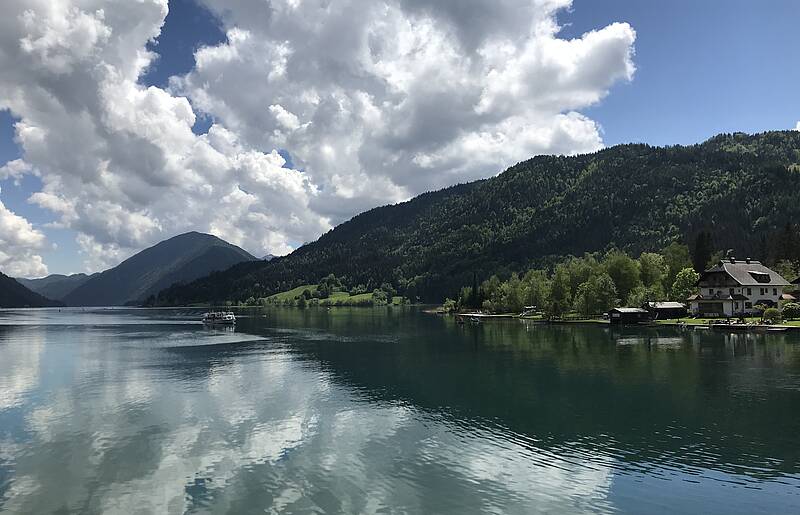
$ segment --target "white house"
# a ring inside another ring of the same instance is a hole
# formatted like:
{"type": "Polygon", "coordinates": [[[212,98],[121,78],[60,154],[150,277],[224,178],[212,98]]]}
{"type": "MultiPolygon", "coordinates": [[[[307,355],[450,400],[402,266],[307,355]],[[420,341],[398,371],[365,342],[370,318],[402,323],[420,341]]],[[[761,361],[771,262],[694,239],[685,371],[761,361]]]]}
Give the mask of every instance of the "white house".
{"type": "Polygon", "coordinates": [[[740,261],[733,257],[723,259],[713,267],[703,272],[697,284],[699,293],[688,298],[691,312],[696,315],[715,316],[734,316],[754,313],[756,305],[778,306],[783,294],[783,287],[791,284],[777,273],[755,260],[748,259],[740,261]]]}

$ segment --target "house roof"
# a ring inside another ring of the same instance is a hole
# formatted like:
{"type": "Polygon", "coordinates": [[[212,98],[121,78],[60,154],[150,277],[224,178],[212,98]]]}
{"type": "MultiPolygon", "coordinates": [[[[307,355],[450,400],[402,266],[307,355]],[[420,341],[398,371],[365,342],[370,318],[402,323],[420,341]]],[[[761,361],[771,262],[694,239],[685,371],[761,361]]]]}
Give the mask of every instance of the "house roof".
{"type": "Polygon", "coordinates": [[[726,258],[713,267],[707,270],[702,274],[699,282],[703,282],[708,274],[723,272],[727,274],[739,284],[745,286],[786,286],[790,284],[781,275],[762,264],[761,262],[753,260],[738,260],[734,258],[726,258]]]}
{"type": "Polygon", "coordinates": [[[640,308],[624,307],[617,307],[619,308],[614,308],[609,311],[613,311],[623,313],[637,313],[648,314],[648,311],[644,309],[640,308]]]}
{"type": "Polygon", "coordinates": [[[647,306],[653,309],[686,309],[686,307],[683,303],[677,302],[648,302],[647,306]]]}
{"type": "Polygon", "coordinates": [[[701,294],[696,294],[689,297],[686,301],[747,301],[750,299],[744,295],[736,293],[731,294],[718,291],[712,295],[705,296],[701,294]]]}

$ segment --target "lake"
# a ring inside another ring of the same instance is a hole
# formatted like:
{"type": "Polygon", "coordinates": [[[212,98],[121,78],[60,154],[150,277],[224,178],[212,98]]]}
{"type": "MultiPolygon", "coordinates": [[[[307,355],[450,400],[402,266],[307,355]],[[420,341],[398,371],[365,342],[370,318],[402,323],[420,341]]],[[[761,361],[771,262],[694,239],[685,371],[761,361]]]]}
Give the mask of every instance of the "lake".
{"type": "Polygon", "coordinates": [[[410,308],[242,310],[235,330],[205,328],[198,322],[199,310],[0,310],[0,511],[15,513],[625,513],[800,513],[800,333],[752,335],[664,328],[616,328],[582,325],[545,325],[512,320],[465,326],[410,308]]]}

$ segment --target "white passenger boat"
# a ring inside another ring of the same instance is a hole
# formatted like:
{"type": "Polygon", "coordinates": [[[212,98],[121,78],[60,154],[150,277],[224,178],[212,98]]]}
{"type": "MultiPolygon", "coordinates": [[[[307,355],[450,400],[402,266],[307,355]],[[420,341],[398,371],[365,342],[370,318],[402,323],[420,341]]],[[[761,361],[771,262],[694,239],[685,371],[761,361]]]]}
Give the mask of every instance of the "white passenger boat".
{"type": "Polygon", "coordinates": [[[235,316],[233,312],[208,312],[203,315],[202,320],[203,324],[224,325],[233,325],[237,322],[235,316]]]}

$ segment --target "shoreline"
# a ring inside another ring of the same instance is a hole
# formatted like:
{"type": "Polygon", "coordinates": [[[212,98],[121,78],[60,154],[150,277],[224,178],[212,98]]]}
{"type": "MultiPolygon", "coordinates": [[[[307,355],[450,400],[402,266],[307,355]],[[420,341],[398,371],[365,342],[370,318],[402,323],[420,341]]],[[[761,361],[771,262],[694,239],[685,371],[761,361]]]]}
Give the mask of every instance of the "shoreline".
{"type": "MultiPolygon", "coordinates": [[[[733,324],[709,322],[711,323],[689,323],[679,320],[670,320],[652,321],[648,323],[632,324],[618,324],[622,327],[666,327],[691,329],[754,333],[800,331],[800,324],[733,324]]],[[[458,313],[446,313],[440,310],[428,309],[424,313],[447,316],[451,315],[455,317],[473,317],[482,320],[510,320],[514,319],[543,324],[554,325],[582,324],[612,326],[608,319],[571,319],[552,320],[508,314],[458,313]]]]}

